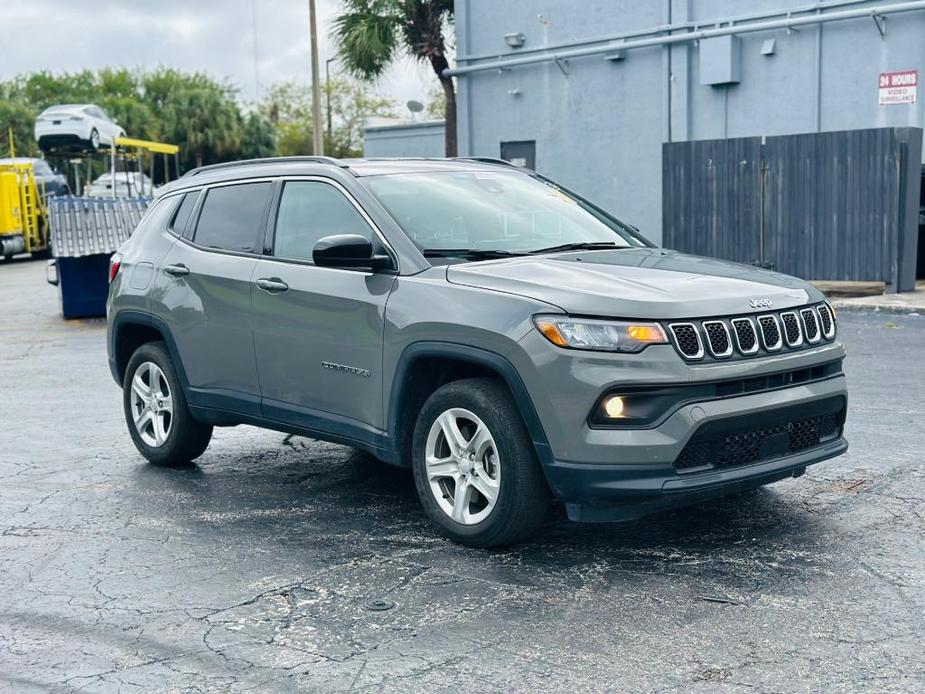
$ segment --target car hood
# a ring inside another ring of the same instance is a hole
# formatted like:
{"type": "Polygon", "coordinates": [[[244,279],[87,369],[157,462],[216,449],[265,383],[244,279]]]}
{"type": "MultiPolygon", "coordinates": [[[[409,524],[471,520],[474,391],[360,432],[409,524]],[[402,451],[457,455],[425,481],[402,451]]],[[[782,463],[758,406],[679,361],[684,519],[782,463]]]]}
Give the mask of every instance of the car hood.
{"type": "Polygon", "coordinates": [[[552,304],[571,314],[615,317],[665,319],[692,318],[767,311],[767,304],[756,308],[750,305],[751,299],[768,299],[773,309],[785,308],[823,300],[823,296],[809,284],[796,278],[750,266],[714,259],[683,254],[659,248],[634,248],[609,251],[578,252],[487,261],[447,266],[447,279],[450,283],[521,295],[552,304]]]}

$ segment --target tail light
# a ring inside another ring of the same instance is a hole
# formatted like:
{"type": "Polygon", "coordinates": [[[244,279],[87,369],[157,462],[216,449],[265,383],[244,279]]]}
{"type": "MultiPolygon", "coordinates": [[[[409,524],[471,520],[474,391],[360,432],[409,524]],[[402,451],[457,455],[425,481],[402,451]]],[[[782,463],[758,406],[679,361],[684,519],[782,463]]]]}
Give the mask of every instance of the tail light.
{"type": "Polygon", "coordinates": [[[109,272],[109,283],[113,283],[112,282],[119,271],[122,261],[122,257],[120,253],[115,253],[110,257],[109,272]]]}

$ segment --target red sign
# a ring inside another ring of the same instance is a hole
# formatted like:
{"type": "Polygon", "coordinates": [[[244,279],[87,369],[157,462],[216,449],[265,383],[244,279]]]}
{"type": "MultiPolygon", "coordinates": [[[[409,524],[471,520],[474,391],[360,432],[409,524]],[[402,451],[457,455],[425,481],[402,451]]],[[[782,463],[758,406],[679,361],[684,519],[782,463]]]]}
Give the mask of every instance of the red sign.
{"type": "Polygon", "coordinates": [[[885,72],[879,74],[879,105],[885,105],[916,103],[917,94],[918,70],[905,70],[903,71],[885,72]]]}

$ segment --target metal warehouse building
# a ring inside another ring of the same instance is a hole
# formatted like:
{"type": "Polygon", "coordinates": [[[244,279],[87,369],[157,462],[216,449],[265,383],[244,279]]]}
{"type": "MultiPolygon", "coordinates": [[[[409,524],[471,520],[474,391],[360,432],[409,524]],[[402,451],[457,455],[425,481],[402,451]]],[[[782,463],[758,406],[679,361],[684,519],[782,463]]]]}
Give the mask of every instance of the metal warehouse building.
{"type": "MultiPolygon", "coordinates": [[[[533,168],[597,202],[665,245],[767,265],[815,279],[877,279],[894,288],[910,288],[923,266],[916,267],[922,156],[921,129],[925,122],[919,78],[925,73],[925,2],[820,2],[802,5],[786,0],[517,0],[456,0],[459,155],[499,156],[533,168]]],[[[367,156],[419,154],[407,130],[399,146],[381,128],[367,143],[367,156]]]]}

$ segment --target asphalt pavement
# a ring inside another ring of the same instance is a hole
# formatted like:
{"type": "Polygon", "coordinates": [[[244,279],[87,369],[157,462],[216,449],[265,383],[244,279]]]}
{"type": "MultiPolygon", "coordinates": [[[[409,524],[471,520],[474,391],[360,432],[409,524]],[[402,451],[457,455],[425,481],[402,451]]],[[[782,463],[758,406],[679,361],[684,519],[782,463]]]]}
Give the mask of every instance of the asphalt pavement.
{"type": "Polygon", "coordinates": [[[17,261],[0,267],[0,691],[23,692],[657,691],[661,692],[922,691],[925,686],[925,460],[925,316],[842,312],[839,327],[849,349],[849,454],[811,468],[805,476],[750,493],[621,525],[575,525],[556,512],[532,541],[509,550],[477,551],[450,544],[431,531],[418,504],[411,475],[344,447],[247,427],[217,429],[211,447],[193,468],[172,471],[147,465],[135,451],[122,418],[120,392],[108,374],[103,320],[62,321],[55,289],[45,284],[43,262],[17,261]]]}

